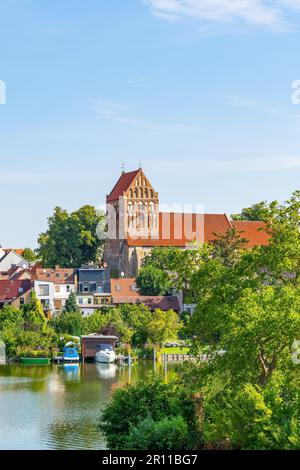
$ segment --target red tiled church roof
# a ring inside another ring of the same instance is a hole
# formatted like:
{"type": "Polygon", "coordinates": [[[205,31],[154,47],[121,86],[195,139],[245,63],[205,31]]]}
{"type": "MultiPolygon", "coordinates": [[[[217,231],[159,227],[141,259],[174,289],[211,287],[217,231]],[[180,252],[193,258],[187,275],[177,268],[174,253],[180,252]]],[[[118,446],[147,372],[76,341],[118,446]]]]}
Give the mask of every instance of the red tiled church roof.
{"type": "Polygon", "coordinates": [[[203,243],[209,243],[216,239],[216,234],[225,234],[230,228],[234,227],[241,232],[241,237],[248,239],[248,247],[261,246],[267,245],[269,240],[270,236],[264,229],[266,223],[258,221],[257,222],[247,221],[230,221],[226,214],[189,214],[159,213],[159,234],[158,238],[135,238],[127,237],[128,246],[140,246],[147,247],[162,246],[184,247],[194,242],[203,243]],[[177,231],[176,226],[178,227],[179,233],[177,231]]]}
{"type": "Polygon", "coordinates": [[[266,226],[264,222],[258,221],[231,221],[232,225],[239,231],[241,232],[240,236],[248,240],[248,247],[261,246],[269,245],[268,244],[270,238],[270,234],[266,232],[265,228],[266,226]]]}
{"type": "Polygon", "coordinates": [[[107,202],[111,202],[119,199],[119,197],[123,195],[123,192],[127,190],[138,173],[139,173],[140,169],[126,173],[122,173],[119,179],[109,195],[107,197],[107,202]]]}
{"type": "Polygon", "coordinates": [[[226,233],[232,226],[226,214],[203,214],[163,213],[159,212],[159,238],[149,238],[145,239],[139,238],[132,238],[128,237],[128,246],[142,246],[146,247],[161,246],[166,246],[183,247],[193,242],[206,243],[213,241],[216,237],[215,233],[226,233]]]}

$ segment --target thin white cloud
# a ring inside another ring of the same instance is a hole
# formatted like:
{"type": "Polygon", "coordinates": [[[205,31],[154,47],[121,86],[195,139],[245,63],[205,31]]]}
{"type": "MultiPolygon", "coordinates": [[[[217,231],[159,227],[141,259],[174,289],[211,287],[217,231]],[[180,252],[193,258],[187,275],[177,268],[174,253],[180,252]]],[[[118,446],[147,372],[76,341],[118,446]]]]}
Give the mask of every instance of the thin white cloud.
{"type": "Polygon", "coordinates": [[[132,126],[141,129],[150,131],[167,132],[183,132],[188,130],[188,128],[181,124],[163,124],[157,123],[140,118],[138,118],[132,115],[132,106],[122,105],[111,103],[104,102],[103,100],[97,100],[93,99],[95,100],[91,100],[91,108],[98,116],[104,120],[109,121],[123,125],[132,126]]]}
{"type": "Polygon", "coordinates": [[[283,120],[300,120],[300,112],[291,112],[290,109],[285,109],[263,104],[258,99],[242,96],[235,94],[226,94],[225,98],[233,108],[245,108],[251,110],[256,110],[264,114],[283,120]]]}
{"type": "Polygon", "coordinates": [[[300,0],[142,0],[149,6],[153,14],[167,20],[181,19],[186,18],[193,18],[208,22],[215,22],[220,23],[238,21],[243,21],[250,25],[265,27],[281,31],[289,29],[288,22],[286,18],[286,14],[294,10],[300,10],[300,0]]]}
{"type": "Polygon", "coordinates": [[[259,103],[260,102],[256,99],[252,98],[244,97],[234,94],[230,94],[225,96],[229,102],[233,107],[242,108],[254,108],[258,107],[259,103]]]}

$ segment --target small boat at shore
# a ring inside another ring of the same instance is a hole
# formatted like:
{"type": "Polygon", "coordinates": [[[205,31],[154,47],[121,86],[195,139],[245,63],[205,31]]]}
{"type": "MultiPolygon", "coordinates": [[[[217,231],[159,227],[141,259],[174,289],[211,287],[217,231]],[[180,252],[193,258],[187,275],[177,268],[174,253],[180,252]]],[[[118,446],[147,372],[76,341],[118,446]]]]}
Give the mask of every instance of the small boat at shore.
{"type": "Polygon", "coordinates": [[[95,361],[101,363],[112,363],[116,360],[116,356],[114,351],[112,345],[108,344],[100,344],[96,346],[98,350],[95,355],[95,361]]]}
{"type": "Polygon", "coordinates": [[[76,343],[72,342],[68,342],[65,346],[63,352],[63,358],[64,362],[79,362],[80,357],[79,359],[78,347],[76,343]]]}

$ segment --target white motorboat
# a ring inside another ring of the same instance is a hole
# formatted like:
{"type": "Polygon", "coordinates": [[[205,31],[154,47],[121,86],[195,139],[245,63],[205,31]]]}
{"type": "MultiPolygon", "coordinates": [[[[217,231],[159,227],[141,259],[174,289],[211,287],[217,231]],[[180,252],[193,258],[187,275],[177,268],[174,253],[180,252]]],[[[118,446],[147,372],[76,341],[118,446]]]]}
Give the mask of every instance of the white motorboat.
{"type": "Polygon", "coordinates": [[[116,360],[116,356],[112,346],[109,344],[100,344],[98,345],[97,346],[98,350],[95,355],[95,361],[101,363],[112,363],[116,360]]]}

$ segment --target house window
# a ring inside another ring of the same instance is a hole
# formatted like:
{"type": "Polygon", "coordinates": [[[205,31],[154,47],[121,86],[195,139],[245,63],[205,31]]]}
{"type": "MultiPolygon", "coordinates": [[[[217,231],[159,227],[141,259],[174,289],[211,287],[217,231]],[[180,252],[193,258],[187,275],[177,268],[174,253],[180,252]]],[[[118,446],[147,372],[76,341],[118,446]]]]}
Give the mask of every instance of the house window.
{"type": "Polygon", "coordinates": [[[115,290],[117,291],[121,291],[121,286],[118,284],[115,285],[115,290]]]}
{"type": "Polygon", "coordinates": [[[66,291],[69,292],[70,292],[71,288],[71,286],[69,285],[66,286],[66,291]]]}
{"type": "Polygon", "coordinates": [[[90,282],[90,292],[95,292],[96,290],[97,286],[95,282],[90,282]]]}
{"type": "Polygon", "coordinates": [[[20,300],[20,305],[24,305],[25,301],[23,297],[21,297],[20,300]]]}
{"type": "Polygon", "coordinates": [[[19,289],[19,294],[21,294],[25,291],[24,290],[21,286],[19,289]]]}
{"type": "Polygon", "coordinates": [[[56,273],[56,278],[59,278],[60,277],[60,273],[56,273]]]}
{"type": "Polygon", "coordinates": [[[60,291],[60,287],[61,286],[57,285],[55,287],[55,292],[59,293],[60,291]]]}
{"type": "Polygon", "coordinates": [[[130,287],[131,292],[132,291],[136,291],[137,289],[137,288],[136,284],[132,284],[130,287]]]}
{"type": "Polygon", "coordinates": [[[89,292],[89,290],[88,286],[83,286],[83,292],[89,292]]]}
{"type": "Polygon", "coordinates": [[[92,303],[92,298],[88,298],[88,304],[91,305],[92,303]]]}
{"type": "Polygon", "coordinates": [[[42,296],[49,296],[49,285],[47,284],[40,284],[39,287],[39,295],[42,296]]]}
{"type": "Polygon", "coordinates": [[[83,305],[83,298],[78,298],[78,301],[79,305],[83,305]]]}

